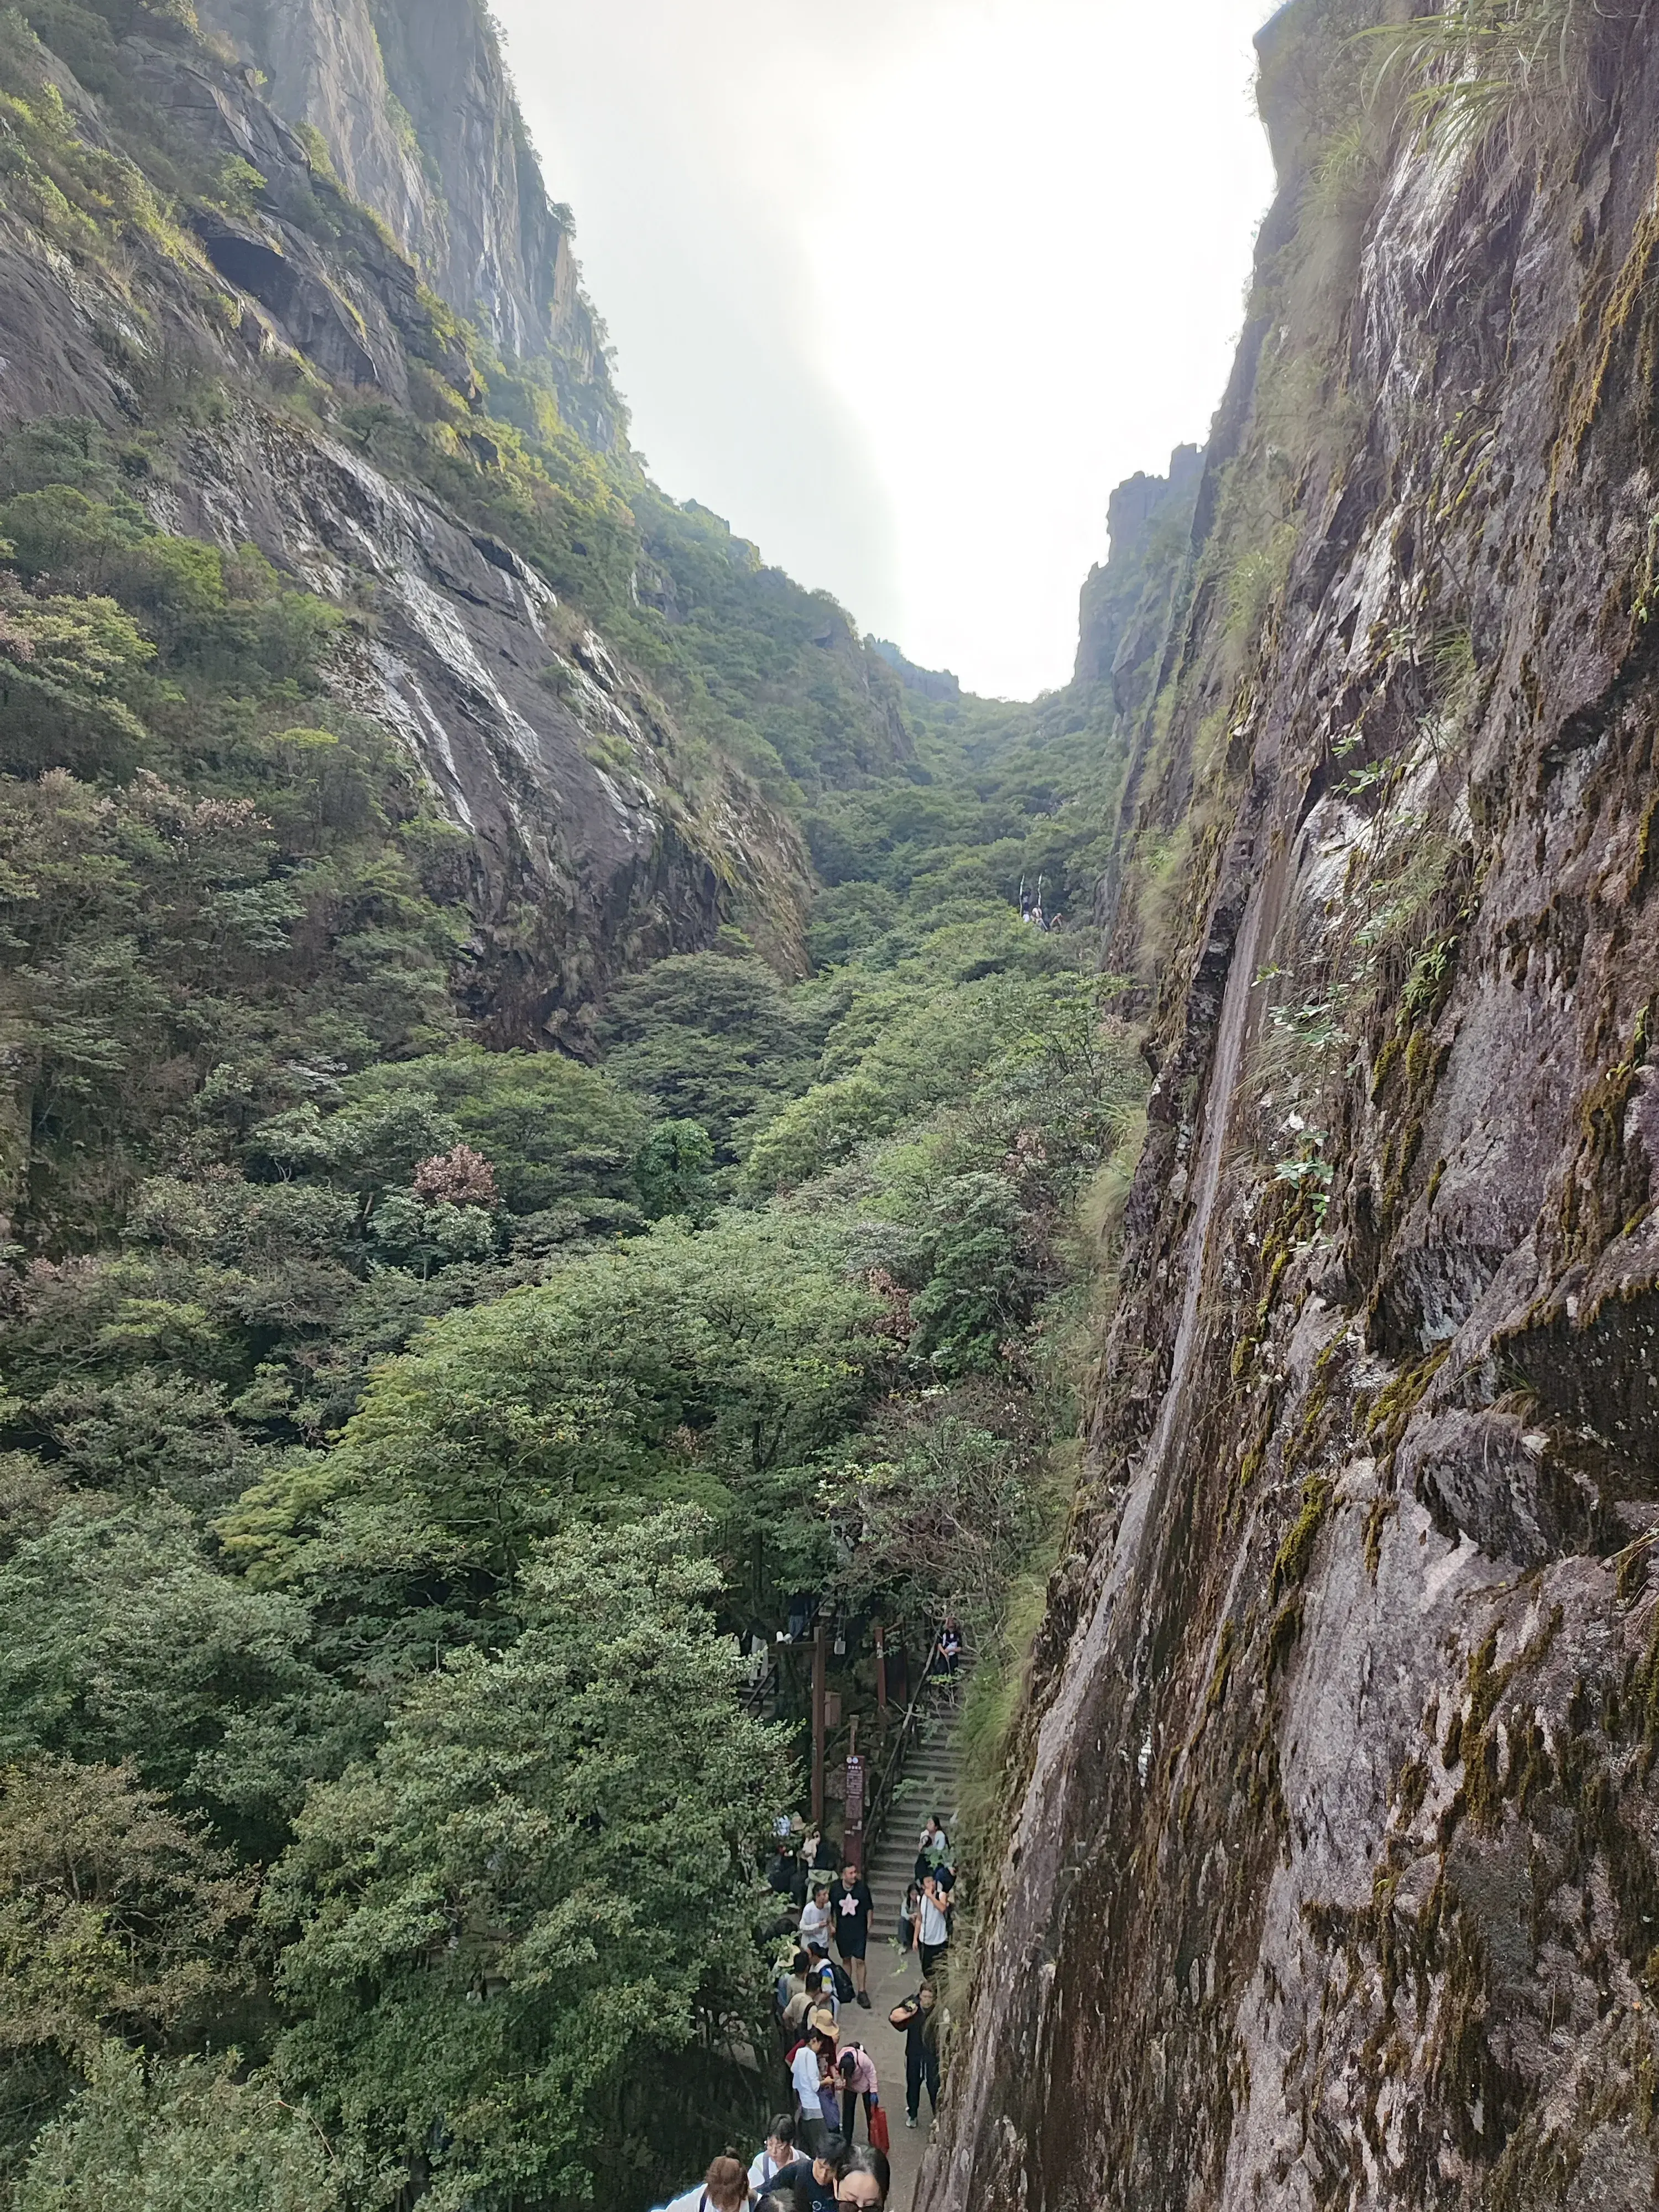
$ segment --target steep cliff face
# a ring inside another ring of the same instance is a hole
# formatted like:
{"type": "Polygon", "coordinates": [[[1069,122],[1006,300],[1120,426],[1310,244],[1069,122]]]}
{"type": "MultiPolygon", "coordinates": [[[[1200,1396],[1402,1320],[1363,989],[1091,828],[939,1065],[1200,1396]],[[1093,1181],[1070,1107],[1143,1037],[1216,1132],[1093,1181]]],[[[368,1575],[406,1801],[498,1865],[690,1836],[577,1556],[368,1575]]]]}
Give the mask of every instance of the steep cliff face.
{"type": "Polygon", "coordinates": [[[1650,11],[1485,10],[1491,41],[1461,43],[1457,11],[1380,47],[1352,41],[1385,11],[1304,0],[1263,37],[1264,90],[1285,189],[1263,237],[1250,324],[1206,465],[1186,605],[1139,732],[1108,965],[1146,978],[1158,1074],[1068,1555],[1055,1577],[1013,1762],[1006,1847],[982,1909],[974,1996],[921,2203],[945,2208],[1648,2205],[1656,2193],[1659,1604],[1648,1566],[1659,1521],[1659,1091],[1651,1059],[1659,971],[1656,830],[1659,58],[1650,11]]]}
{"type": "Polygon", "coordinates": [[[222,11],[216,45],[162,10],[40,1],[40,45],[15,13],[0,33],[0,429],[41,417],[81,418],[134,444],[131,489],[162,529],[259,550],[282,574],[347,613],[329,679],[337,700],[400,734],[438,811],[462,834],[472,939],[456,986],[489,1042],[586,1046],[585,1013],[617,970],[705,945],[734,921],[783,969],[799,965],[810,868],[787,805],[818,777],[887,773],[909,750],[896,681],[833,603],[799,589],[704,510],[678,508],[651,489],[628,452],[562,219],[548,208],[485,16],[474,6],[387,0],[374,23],[362,8],[222,11]],[[743,646],[712,685],[704,663],[743,646]]]}
{"type": "Polygon", "coordinates": [[[567,212],[551,206],[514,99],[492,21],[476,0],[204,0],[199,20],[266,77],[265,95],[279,114],[318,131],[348,192],[380,215],[439,296],[479,327],[502,353],[553,364],[565,412],[595,445],[615,444],[623,421],[605,358],[603,331],[580,287],[567,212]]]}

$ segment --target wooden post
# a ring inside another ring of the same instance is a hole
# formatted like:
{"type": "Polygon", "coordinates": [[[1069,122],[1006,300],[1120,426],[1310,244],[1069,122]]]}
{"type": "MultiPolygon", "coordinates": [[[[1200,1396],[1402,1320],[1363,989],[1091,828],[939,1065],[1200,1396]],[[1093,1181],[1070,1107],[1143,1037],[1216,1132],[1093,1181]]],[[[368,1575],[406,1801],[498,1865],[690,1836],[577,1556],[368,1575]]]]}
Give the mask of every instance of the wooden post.
{"type": "Polygon", "coordinates": [[[811,1692],[812,1710],[812,1759],[811,1779],[812,1820],[814,1827],[821,1832],[824,1816],[826,1744],[825,1705],[827,1664],[824,1627],[820,1619],[814,1630],[811,1692]]]}
{"type": "Polygon", "coordinates": [[[864,1826],[866,1807],[866,1762],[854,1752],[850,1753],[846,1764],[847,1785],[843,1844],[844,1863],[856,1863],[868,1877],[864,1863],[864,1826]]]}
{"type": "Polygon", "coordinates": [[[877,1622],[874,1630],[877,1699],[878,1724],[884,1731],[887,1717],[887,1688],[884,1632],[883,1624],[877,1622]]]}

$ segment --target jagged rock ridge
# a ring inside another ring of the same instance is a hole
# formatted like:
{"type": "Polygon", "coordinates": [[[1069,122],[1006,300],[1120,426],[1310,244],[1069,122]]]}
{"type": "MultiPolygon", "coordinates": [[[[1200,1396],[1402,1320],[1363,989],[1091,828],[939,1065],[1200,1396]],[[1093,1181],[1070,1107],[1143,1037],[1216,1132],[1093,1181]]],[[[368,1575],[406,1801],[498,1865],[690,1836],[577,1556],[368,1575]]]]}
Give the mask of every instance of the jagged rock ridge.
{"type": "Polygon", "coordinates": [[[892,667],[905,688],[933,700],[954,700],[961,696],[960,680],[951,672],[926,670],[908,659],[894,642],[872,638],[871,648],[892,667]]]}
{"type": "Polygon", "coordinates": [[[1119,713],[1133,716],[1144,704],[1152,662],[1164,641],[1168,582],[1186,553],[1203,469],[1203,453],[1197,447],[1183,446],[1174,450],[1166,477],[1138,474],[1115,489],[1109,502],[1109,559],[1091,569],[1080,594],[1079,641],[1073,680],[1081,684],[1111,682],[1119,713]]]}

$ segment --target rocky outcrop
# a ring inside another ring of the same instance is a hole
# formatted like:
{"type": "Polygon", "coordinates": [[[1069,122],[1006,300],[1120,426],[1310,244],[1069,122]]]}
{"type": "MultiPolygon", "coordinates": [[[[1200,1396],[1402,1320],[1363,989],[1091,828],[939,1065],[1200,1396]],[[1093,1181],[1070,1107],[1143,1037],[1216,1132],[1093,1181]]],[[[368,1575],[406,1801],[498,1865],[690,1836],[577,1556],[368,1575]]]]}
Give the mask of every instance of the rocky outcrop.
{"type": "Polygon", "coordinates": [[[903,686],[922,696],[937,701],[953,701],[961,697],[960,680],[951,672],[925,670],[909,660],[894,642],[872,638],[869,641],[871,648],[893,669],[903,686]]]}
{"type": "Polygon", "coordinates": [[[1184,565],[1204,464],[1201,449],[1188,445],[1174,450],[1167,477],[1138,474],[1116,488],[1109,499],[1109,561],[1091,568],[1081,591],[1079,642],[1073,681],[1083,685],[1110,682],[1118,713],[1131,716],[1143,708],[1169,621],[1170,584],[1184,565]]]}
{"type": "Polygon", "coordinates": [[[567,419],[597,447],[617,442],[623,415],[610,381],[603,330],[581,290],[568,213],[550,204],[506,70],[495,29],[480,0],[201,0],[199,20],[264,75],[265,99],[279,115],[318,131],[347,192],[380,216],[437,295],[479,326],[502,354],[550,363],[567,419]]]}
{"type": "MultiPolygon", "coordinates": [[[[376,467],[342,415],[352,402],[401,409],[418,374],[450,395],[464,425],[478,390],[465,335],[435,310],[412,264],[362,211],[331,191],[304,140],[260,98],[245,70],[185,39],[128,38],[118,49],[124,78],[179,147],[212,172],[235,160],[254,173],[240,212],[200,200],[180,208],[189,230],[127,230],[118,253],[72,259],[0,203],[0,427],[43,416],[86,416],[124,434],[145,425],[155,460],[140,483],[158,525],[233,548],[252,542],[288,577],[353,611],[331,677],[342,702],[395,729],[422,769],[434,809],[465,835],[459,892],[474,924],[457,988],[487,1042],[587,1048],[587,1015],[616,971],[707,944],[733,919],[783,968],[799,964],[810,869],[798,830],[733,768],[690,749],[664,706],[576,607],[563,603],[515,550],[452,512],[422,484],[376,467]],[[188,394],[216,395],[206,408],[180,404],[188,394]]],[[[61,65],[37,56],[86,144],[109,144],[99,108],[61,65]]]]}
{"type": "Polygon", "coordinates": [[[393,483],[344,443],[256,415],[191,436],[167,520],[228,546],[252,541],[325,596],[373,608],[374,622],[342,660],[338,688],[351,704],[399,732],[444,815],[467,835],[467,899],[477,925],[462,991],[486,1042],[586,1047],[583,1016],[612,972],[708,943],[733,909],[747,904],[757,934],[786,961],[796,949],[805,866],[790,825],[735,780],[712,800],[691,801],[679,786],[672,724],[589,625],[566,611],[532,568],[497,539],[471,532],[434,503],[393,483]]]}
{"type": "Polygon", "coordinates": [[[1563,17],[1528,99],[1478,79],[1395,118],[1363,97],[1352,38],[1383,10],[1301,0],[1264,43],[1264,78],[1285,194],[1264,234],[1245,348],[1206,465],[1181,617],[1141,723],[1108,968],[1148,974],[1156,1082],[1075,1520],[1054,1583],[1012,1765],[1006,1845],[982,1908],[975,1988],[921,2203],[926,2212],[1650,2205],[1659,2186],[1654,2005],[1659,1992],[1659,1356],[1658,877],[1654,362],[1659,356],[1659,47],[1650,9],[1563,17]]]}

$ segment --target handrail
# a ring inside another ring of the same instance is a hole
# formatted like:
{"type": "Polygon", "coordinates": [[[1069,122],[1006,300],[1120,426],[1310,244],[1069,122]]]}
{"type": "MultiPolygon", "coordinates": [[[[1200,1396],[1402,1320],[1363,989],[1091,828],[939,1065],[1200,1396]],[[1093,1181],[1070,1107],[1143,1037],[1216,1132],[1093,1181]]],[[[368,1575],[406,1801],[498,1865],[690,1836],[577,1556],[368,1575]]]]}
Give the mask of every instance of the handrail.
{"type": "MultiPolygon", "coordinates": [[[[743,1691],[740,1701],[744,1709],[750,1716],[757,1717],[768,1698],[776,1691],[782,1680],[777,1656],[778,1645],[775,1637],[768,1644],[765,1670],[743,1691]]],[[[822,1600],[815,1598],[811,1611],[806,1618],[806,1627],[802,1638],[791,1638],[785,1648],[795,1649],[803,1647],[825,1614],[822,1600]]]]}
{"type": "Polygon", "coordinates": [[[765,1669],[742,1692],[741,1707],[749,1717],[758,1718],[769,1697],[773,1695],[781,1678],[775,1656],[769,1650],[765,1669]]]}
{"type": "Polygon", "coordinates": [[[881,1771],[872,1784],[863,1825],[864,1847],[866,1863],[873,1856],[874,1847],[880,1842],[884,1824],[889,1815],[895,1783],[901,1773],[907,1746],[919,1724],[924,1703],[929,1692],[933,1661],[939,1647],[939,1634],[936,1634],[929,1649],[919,1690],[910,1704],[888,1750],[881,1771]]]}

